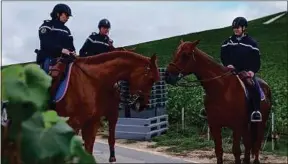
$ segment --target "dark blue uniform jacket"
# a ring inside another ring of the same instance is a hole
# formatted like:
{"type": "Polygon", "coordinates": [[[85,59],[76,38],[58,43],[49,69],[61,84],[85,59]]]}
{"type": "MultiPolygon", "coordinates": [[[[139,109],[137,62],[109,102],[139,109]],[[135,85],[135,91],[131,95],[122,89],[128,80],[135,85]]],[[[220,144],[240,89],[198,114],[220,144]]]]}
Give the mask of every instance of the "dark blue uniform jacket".
{"type": "Polygon", "coordinates": [[[260,61],[260,53],[256,41],[246,34],[246,35],[239,39],[234,35],[225,40],[221,47],[221,60],[224,66],[233,65],[236,69],[238,71],[252,71],[255,73],[259,72],[261,62],[260,61]]]}
{"type": "Polygon", "coordinates": [[[54,58],[60,56],[63,48],[67,49],[71,51],[75,51],[75,48],[73,42],[73,38],[70,31],[68,27],[64,25],[64,23],[58,20],[45,20],[43,24],[39,27],[40,48],[41,57],[44,58],[49,57],[54,58]]]}
{"type": "Polygon", "coordinates": [[[93,32],[86,40],[82,47],[81,48],[79,52],[80,57],[85,57],[95,55],[102,53],[103,53],[111,51],[111,49],[113,42],[108,36],[99,34],[100,33],[93,32]]]}

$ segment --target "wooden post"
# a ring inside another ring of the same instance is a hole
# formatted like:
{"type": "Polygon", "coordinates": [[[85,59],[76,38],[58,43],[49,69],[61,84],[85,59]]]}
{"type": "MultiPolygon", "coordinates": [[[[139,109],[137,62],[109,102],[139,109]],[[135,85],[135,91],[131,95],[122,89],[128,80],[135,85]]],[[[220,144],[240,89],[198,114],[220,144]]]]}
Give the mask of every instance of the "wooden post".
{"type": "Polygon", "coordinates": [[[271,126],[272,130],[271,131],[272,145],[272,151],[274,151],[274,141],[275,137],[274,132],[275,134],[274,129],[274,112],[272,112],[272,116],[271,121],[272,123],[271,124],[272,128],[271,126]]]}
{"type": "Polygon", "coordinates": [[[183,131],[185,126],[184,125],[184,117],[185,119],[184,114],[184,108],[182,108],[182,129],[183,131]]]}
{"type": "Polygon", "coordinates": [[[209,142],[210,139],[210,129],[208,124],[207,131],[207,136],[209,142]]]}

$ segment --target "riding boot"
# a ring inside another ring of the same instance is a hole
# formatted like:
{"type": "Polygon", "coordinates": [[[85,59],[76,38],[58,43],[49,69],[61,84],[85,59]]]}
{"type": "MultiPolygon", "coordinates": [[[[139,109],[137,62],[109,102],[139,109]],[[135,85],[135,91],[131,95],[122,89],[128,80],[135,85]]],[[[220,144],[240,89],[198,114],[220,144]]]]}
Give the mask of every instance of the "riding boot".
{"type": "Polygon", "coordinates": [[[50,109],[54,109],[55,111],[56,106],[55,102],[56,92],[58,88],[60,83],[61,75],[59,74],[60,75],[56,77],[52,77],[52,84],[49,89],[50,95],[49,107],[50,109]]]}
{"type": "Polygon", "coordinates": [[[262,120],[262,116],[260,112],[260,101],[261,99],[260,94],[255,83],[255,81],[253,86],[251,86],[250,90],[251,96],[250,96],[252,100],[253,107],[253,111],[251,115],[251,122],[261,122],[262,120]]]}
{"type": "Polygon", "coordinates": [[[55,99],[57,90],[60,84],[61,80],[63,77],[66,66],[66,64],[62,63],[58,63],[54,66],[53,66],[49,73],[52,78],[52,84],[49,90],[50,92],[50,101],[49,106],[51,109],[55,109],[56,108],[56,104],[55,99]]]}

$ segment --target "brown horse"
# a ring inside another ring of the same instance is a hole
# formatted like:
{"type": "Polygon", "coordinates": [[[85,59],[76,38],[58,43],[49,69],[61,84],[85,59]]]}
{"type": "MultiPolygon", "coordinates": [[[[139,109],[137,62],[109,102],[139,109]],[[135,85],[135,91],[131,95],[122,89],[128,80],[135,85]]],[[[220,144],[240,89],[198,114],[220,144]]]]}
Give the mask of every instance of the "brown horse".
{"type": "Polygon", "coordinates": [[[174,85],[182,78],[190,74],[195,74],[198,80],[193,82],[200,82],[205,90],[204,104],[208,122],[211,133],[214,139],[215,147],[215,151],[217,158],[217,163],[223,163],[223,155],[221,131],[222,127],[227,127],[233,130],[233,152],[236,163],[241,163],[240,157],[241,153],[240,144],[241,137],[243,137],[245,152],[244,162],[250,163],[250,151],[255,156],[254,163],[259,163],[259,153],[264,135],[265,125],[271,110],[271,90],[265,81],[259,78],[258,81],[267,98],[261,102],[262,122],[250,122],[250,117],[251,111],[248,110],[249,106],[247,103],[245,92],[245,87],[240,79],[238,75],[233,74],[229,69],[217,63],[208,55],[196,47],[199,42],[199,40],[192,42],[184,42],[181,40],[173,60],[167,67],[166,78],[167,83],[174,85]]]}
{"type": "Polygon", "coordinates": [[[109,123],[109,136],[108,140],[110,149],[110,162],[116,162],[114,146],[115,144],[115,128],[118,118],[118,110],[120,98],[117,86],[117,82],[122,80],[130,82],[129,83],[130,94],[132,95],[131,102],[136,104],[138,111],[142,111],[146,107],[149,102],[150,94],[151,89],[154,83],[160,80],[160,76],[157,66],[157,58],[155,54],[150,58],[128,51],[115,51],[107,53],[103,53],[95,56],[76,58],[73,63],[69,72],[70,76],[66,93],[56,104],[56,110],[59,115],[69,117],[68,123],[78,134],[80,129],[81,131],[85,147],[88,152],[92,153],[97,131],[99,127],[101,117],[105,116],[109,123]]]}

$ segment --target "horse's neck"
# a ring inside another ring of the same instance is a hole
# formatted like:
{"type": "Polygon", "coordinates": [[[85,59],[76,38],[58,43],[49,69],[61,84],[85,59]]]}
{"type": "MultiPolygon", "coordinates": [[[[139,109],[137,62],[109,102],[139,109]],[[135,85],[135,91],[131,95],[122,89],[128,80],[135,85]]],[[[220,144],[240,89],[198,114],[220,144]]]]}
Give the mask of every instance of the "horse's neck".
{"type": "Polygon", "coordinates": [[[223,75],[227,72],[224,68],[224,67],[214,61],[204,54],[201,54],[205,52],[200,51],[202,50],[196,49],[196,53],[195,58],[196,62],[195,67],[196,67],[195,74],[198,80],[203,80],[201,83],[207,95],[208,94],[215,94],[217,90],[225,89],[225,88],[227,81],[223,80],[226,78],[224,77],[219,77],[223,75]]]}
{"type": "Polygon", "coordinates": [[[130,61],[124,60],[118,59],[120,60],[113,60],[99,66],[97,70],[101,70],[103,71],[99,72],[99,78],[106,84],[114,84],[118,81],[123,80],[128,81],[129,79],[129,77],[132,71],[136,69],[137,65],[134,63],[130,61]]]}
{"type": "Polygon", "coordinates": [[[122,52],[119,53],[123,55],[105,54],[101,55],[103,56],[98,57],[87,58],[79,59],[82,60],[82,66],[88,70],[91,77],[87,77],[87,78],[91,78],[99,80],[100,83],[107,85],[113,85],[118,81],[123,80],[128,81],[131,73],[133,71],[140,66],[144,65],[142,63],[141,65],[141,60],[136,57],[129,56],[130,54],[127,55],[122,52]]]}

